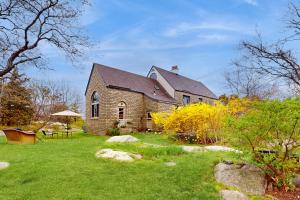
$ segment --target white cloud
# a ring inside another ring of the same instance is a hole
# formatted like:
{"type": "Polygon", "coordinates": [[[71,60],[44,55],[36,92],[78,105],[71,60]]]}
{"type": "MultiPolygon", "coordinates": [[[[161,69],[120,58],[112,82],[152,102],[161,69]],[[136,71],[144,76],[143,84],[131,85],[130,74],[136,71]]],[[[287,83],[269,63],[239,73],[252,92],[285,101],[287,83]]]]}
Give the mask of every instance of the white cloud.
{"type": "Polygon", "coordinates": [[[208,42],[208,41],[211,42],[209,41],[214,42],[223,42],[228,40],[231,38],[227,35],[223,34],[208,34],[202,35],[204,34],[199,34],[198,37],[199,38],[204,40],[208,42]]]}
{"type": "Polygon", "coordinates": [[[182,35],[189,32],[196,31],[206,30],[223,31],[240,32],[244,32],[245,30],[241,25],[233,23],[223,22],[210,22],[206,21],[208,22],[194,23],[188,23],[184,22],[180,23],[174,27],[172,27],[168,29],[163,32],[163,35],[167,37],[175,37],[179,35],[182,35]]]}
{"type": "Polygon", "coordinates": [[[246,3],[254,6],[257,6],[257,0],[242,0],[246,3]]]}
{"type": "Polygon", "coordinates": [[[81,17],[80,18],[80,25],[85,26],[87,26],[94,23],[99,20],[102,16],[103,12],[101,9],[101,12],[99,6],[96,6],[96,1],[92,1],[91,3],[87,4],[84,5],[84,11],[81,17]]]}

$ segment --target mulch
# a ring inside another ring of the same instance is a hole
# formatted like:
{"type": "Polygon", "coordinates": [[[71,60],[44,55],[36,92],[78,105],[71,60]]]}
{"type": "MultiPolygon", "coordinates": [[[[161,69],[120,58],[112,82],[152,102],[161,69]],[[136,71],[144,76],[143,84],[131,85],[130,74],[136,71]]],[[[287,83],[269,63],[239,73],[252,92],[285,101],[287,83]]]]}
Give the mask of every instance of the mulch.
{"type": "Polygon", "coordinates": [[[300,188],[297,188],[293,191],[286,192],[284,191],[268,191],[266,194],[276,198],[279,200],[300,200],[300,188]]]}

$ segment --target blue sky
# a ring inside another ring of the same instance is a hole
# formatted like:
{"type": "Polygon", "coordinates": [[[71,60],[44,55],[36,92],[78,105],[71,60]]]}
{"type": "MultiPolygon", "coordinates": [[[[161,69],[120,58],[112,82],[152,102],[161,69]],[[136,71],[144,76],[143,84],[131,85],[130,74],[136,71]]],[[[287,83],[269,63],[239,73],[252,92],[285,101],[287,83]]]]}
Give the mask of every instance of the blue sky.
{"type": "Polygon", "coordinates": [[[93,46],[86,51],[87,56],[80,60],[77,66],[72,65],[61,53],[50,46],[42,46],[41,51],[48,56],[48,66],[54,70],[39,70],[31,68],[26,70],[29,76],[35,79],[49,79],[67,82],[84,97],[84,92],[93,62],[104,64],[145,76],[152,65],[168,69],[173,65],[178,65],[180,74],[201,81],[218,95],[228,91],[224,86],[223,73],[230,68],[232,60],[238,58],[239,54],[238,45],[240,41],[255,38],[256,31],[261,32],[264,39],[273,40],[285,32],[284,24],[282,19],[287,11],[288,0],[154,0],[94,0],[91,7],[87,7],[80,24],[92,40],[93,46]]]}

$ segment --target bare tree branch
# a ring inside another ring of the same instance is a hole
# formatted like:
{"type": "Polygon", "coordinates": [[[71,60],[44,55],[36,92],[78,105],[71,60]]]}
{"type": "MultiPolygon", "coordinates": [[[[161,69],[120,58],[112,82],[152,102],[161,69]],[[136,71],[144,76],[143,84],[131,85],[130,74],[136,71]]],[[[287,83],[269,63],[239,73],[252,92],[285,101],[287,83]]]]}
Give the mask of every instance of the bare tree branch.
{"type": "Polygon", "coordinates": [[[0,0],[0,69],[0,77],[1,77],[8,73],[18,65],[33,65],[38,66],[44,57],[39,51],[39,47],[42,40],[46,44],[53,45],[60,49],[73,61],[82,55],[81,49],[89,44],[86,37],[82,32],[79,26],[77,26],[79,17],[81,16],[83,7],[87,2],[86,0],[77,0],[75,1],[61,0],[0,0]]]}
{"type": "Polygon", "coordinates": [[[245,71],[249,70],[266,77],[270,77],[274,79],[284,81],[288,85],[292,87],[297,91],[297,88],[300,88],[300,67],[296,54],[289,44],[297,42],[300,40],[300,5],[291,2],[288,7],[289,9],[287,15],[286,26],[288,30],[285,36],[276,42],[269,44],[263,40],[259,33],[256,41],[244,41],[241,43],[241,47],[244,52],[244,58],[250,61],[248,65],[243,67],[245,71]],[[291,35],[289,31],[293,32],[291,35]]]}

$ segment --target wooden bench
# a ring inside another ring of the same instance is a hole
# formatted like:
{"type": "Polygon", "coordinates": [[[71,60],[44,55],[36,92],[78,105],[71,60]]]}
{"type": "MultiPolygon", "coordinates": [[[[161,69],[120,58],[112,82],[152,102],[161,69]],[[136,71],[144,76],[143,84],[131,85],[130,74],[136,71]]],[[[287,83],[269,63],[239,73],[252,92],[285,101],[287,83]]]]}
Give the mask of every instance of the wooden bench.
{"type": "Polygon", "coordinates": [[[36,142],[36,134],[34,132],[30,131],[24,131],[13,129],[4,129],[3,131],[6,136],[8,145],[9,144],[35,144],[36,142]]]}

